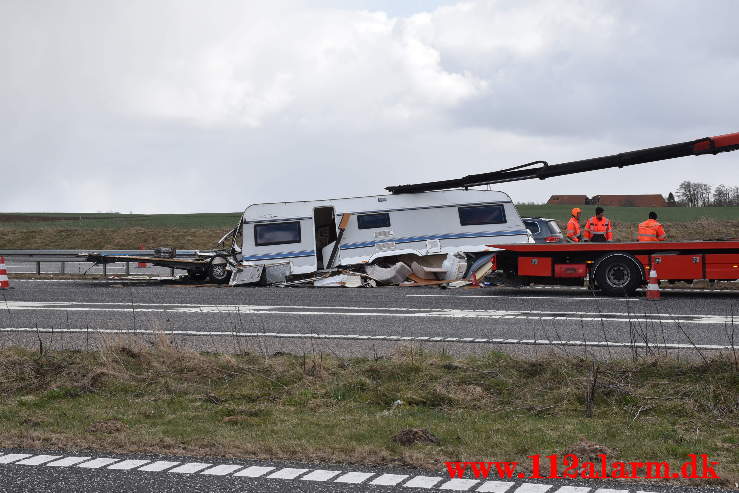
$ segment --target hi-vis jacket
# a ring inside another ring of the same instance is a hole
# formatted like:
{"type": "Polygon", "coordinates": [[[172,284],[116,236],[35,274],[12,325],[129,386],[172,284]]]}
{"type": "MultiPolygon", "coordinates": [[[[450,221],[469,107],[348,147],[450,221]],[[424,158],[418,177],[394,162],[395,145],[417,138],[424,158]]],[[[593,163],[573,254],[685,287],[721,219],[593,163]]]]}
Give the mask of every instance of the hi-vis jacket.
{"type": "Polygon", "coordinates": [[[567,239],[573,242],[579,242],[580,231],[580,227],[578,219],[573,216],[570,219],[567,225],[566,235],[567,239]]]}
{"type": "Polygon", "coordinates": [[[605,236],[606,241],[612,241],[613,238],[611,222],[604,215],[600,220],[596,216],[592,216],[586,223],[584,230],[584,236],[586,240],[591,240],[594,234],[599,234],[605,236]]]}
{"type": "Polygon", "coordinates": [[[639,224],[638,229],[638,242],[663,241],[666,239],[666,235],[663,226],[657,221],[653,219],[649,219],[639,224]]]}

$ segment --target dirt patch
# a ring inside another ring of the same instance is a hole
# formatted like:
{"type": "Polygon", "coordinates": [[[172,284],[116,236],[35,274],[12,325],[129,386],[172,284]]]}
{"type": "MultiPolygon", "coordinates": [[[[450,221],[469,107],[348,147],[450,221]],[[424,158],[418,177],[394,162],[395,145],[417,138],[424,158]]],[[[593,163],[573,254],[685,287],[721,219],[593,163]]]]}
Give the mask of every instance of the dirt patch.
{"type": "Polygon", "coordinates": [[[392,437],[392,441],[404,446],[409,446],[418,443],[428,443],[437,444],[441,441],[427,429],[406,429],[401,431],[392,437]]]}
{"type": "Polygon", "coordinates": [[[581,461],[594,461],[599,460],[599,454],[603,454],[611,458],[615,457],[614,451],[607,447],[590,441],[583,437],[582,437],[578,443],[563,451],[562,454],[572,454],[578,456],[581,461]]]}

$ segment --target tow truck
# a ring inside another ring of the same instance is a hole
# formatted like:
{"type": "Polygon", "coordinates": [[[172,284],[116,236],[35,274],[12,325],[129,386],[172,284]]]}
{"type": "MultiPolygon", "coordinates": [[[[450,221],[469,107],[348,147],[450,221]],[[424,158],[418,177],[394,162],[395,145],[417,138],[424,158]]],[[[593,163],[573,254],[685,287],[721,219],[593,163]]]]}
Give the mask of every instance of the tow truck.
{"type": "MultiPolygon", "coordinates": [[[[541,244],[488,244],[495,252],[490,259],[489,271],[503,281],[518,284],[583,285],[611,296],[631,295],[648,281],[650,271],[654,270],[661,280],[679,281],[710,280],[739,280],[739,239],[721,241],[541,244]]],[[[440,189],[478,186],[532,179],[545,179],[557,176],[635,165],[682,157],[722,153],[739,149],[739,133],[734,133],[584,160],[551,165],[545,161],[537,161],[493,172],[466,176],[459,179],[386,187],[392,193],[419,193],[440,189]]]]}

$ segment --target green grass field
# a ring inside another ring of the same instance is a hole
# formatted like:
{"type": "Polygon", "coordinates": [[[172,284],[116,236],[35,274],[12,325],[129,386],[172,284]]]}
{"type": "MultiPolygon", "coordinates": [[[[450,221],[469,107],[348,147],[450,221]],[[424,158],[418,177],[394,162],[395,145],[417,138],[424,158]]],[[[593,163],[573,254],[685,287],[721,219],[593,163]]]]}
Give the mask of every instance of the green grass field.
{"type": "MultiPolygon", "coordinates": [[[[0,229],[32,229],[55,228],[73,229],[170,228],[184,228],[229,229],[238,222],[241,212],[221,213],[168,214],[155,214],[69,213],[0,213],[0,229]]],[[[669,208],[625,207],[607,207],[605,215],[616,222],[627,223],[638,223],[646,219],[650,210],[655,210],[661,221],[673,223],[694,221],[700,218],[708,218],[716,220],[739,220],[739,207],[715,207],[693,208],[675,207],[669,208]]],[[[521,204],[516,206],[523,217],[549,217],[567,223],[572,206],[534,204],[521,204]]],[[[582,206],[583,212],[582,218],[583,222],[594,213],[595,206],[582,206]]]]}
{"type": "Polygon", "coordinates": [[[106,229],[139,228],[153,229],[158,228],[202,228],[229,229],[238,223],[241,212],[224,213],[166,214],[150,214],[74,213],[0,213],[0,229],[33,229],[54,228],[77,229],[106,229]]]}
{"type": "MultiPolygon", "coordinates": [[[[704,207],[698,208],[676,207],[653,208],[645,207],[604,207],[606,216],[613,221],[625,223],[637,223],[646,220],[650,211],[655,211],[658,215],[660,221],[673,223],[694,221],[700,218],[708,218],[716,220],[739,220],[739,207],[704,207]]],[[[544,217],[556,219],[561,222],[565,222],[569,219],[571,209],[576,206],[562,205],[534,205],[523,204],[517,205],[520,215],[524,217],[544,217]]],[[[581,218],[583,223],[594,214],[595,206],[579,206],[583,211],[581,218]]]]}

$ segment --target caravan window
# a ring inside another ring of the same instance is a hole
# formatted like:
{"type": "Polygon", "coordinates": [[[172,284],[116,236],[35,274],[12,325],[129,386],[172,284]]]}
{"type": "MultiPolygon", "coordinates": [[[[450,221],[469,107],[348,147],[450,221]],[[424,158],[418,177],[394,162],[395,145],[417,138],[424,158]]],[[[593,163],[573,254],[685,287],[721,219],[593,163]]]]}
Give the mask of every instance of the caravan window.
{"type": "Polygon", "coordinates": [[[357,216],[358,226],[359,229],[372,229],[377,228],[390,227],[390,218],[388,213],[377,213],[373,214],[366,214],[357,216]]]}
{"type": "Polygon", "coordinates": [[[506,223],[506,218],[504,209],[502,205],[487,205],[483,206],[459,207],[458,209],[461,226],[491,224],[502,224],[506,223]]]}
{"type": "Polygon", "coordinates": [[[301,243],[301,233],[299,220],[293,222],[272,223],[262,224],[256,224],[254,228],[255,246],[264,246],[280,244],[301,243]]]}

